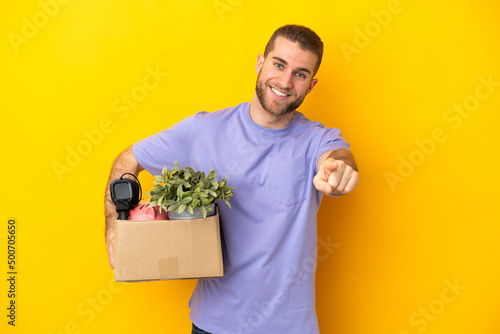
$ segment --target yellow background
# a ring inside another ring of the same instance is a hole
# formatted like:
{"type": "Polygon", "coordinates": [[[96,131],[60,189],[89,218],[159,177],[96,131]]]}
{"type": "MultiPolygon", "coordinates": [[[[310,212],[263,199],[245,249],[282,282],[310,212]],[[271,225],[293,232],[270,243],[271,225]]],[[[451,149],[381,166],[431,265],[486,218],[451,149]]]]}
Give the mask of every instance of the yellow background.
{"type": "MultiPolygon", "coordinates": [[[[286,23],[306,24],[318,33],[325,43],[325,54],[317,85],[300,110],[310,118],[340,129],[350,143],[361,170],[360,184],[353,194],[337,199],[325,198],[319,214],[319,237],[337,246],[319,261],[317,273],[317,310],[322,334],[498,333],[500,308],[498,138],[500,91],[499,85],[466,117],[446,121],[447,110],[466,101],[473,104],[476,88],[484,95],[489,91],[480,86],[479,76],[500,82],[499,4],[495,1],[456,1],[404,0],[322,1],[259,1],[255,0],[181,1],[117,1],[33,1],[4,1],[0,6],[1,139],[2,167],[0,246],[1,333],[190,333],[187,302],[195,281],[169,281],[133,284],[113,283],[113,273],[108,264],[104,242],[103,195],[112,159],[125,147],[200,110],[212,111],[251,99],[255,83],[254,62],[275,28],[286,23]],[[18,230],[17,327],[7,326],[7,219],[17,218],[18,230]],[[123,94],[138,93],[149,68],[169,73],[133,108],[116,110],[123,94]],[[53,164],[67,165],[68,148],[86,153],[58,178],[53,164]],[[104,119],[109,130],[89,148],[84,132],[98,129],[104,119]],[[422,155],[416,141],[430,143],[434,129],[440,129],[446,140],[426,147],[429,154],[422,155]],[[398,175],[402,159],[419,163],[390,185],[386,175],[398,175]],[[461,285],[454,295],[446,283],[461,285]],[[348,55],[341,50],[349,45],[357,51],[348,55]],[[358,32],[369,30],[368,40],[358,32]]],[[[142,174],[143,186],[151,186],[151,178],[142,174]]]]}

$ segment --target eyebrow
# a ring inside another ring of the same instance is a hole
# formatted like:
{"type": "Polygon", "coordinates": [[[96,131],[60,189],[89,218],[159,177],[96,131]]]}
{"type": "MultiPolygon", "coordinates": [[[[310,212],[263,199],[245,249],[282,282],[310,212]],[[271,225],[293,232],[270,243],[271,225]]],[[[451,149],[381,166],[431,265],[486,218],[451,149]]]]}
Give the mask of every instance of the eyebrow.
{"type": "MultiPolygon", "coordinates": [[[[288,65],[288,64],[284,59],[274,56],[271,58],[279,61],[286,65],[288,65]]],[[[309,69],[305,68],[298,68],[297,70],[305,72],[309,74],[311,74],[311,71],[309,69]]]]}

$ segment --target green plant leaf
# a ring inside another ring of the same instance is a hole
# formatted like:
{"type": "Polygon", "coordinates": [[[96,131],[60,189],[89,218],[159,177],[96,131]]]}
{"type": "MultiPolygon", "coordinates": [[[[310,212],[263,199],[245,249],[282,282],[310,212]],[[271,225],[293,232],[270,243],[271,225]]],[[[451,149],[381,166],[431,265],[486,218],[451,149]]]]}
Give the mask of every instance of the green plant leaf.
{"type": "Polygon", "coordinates": [[[168,211],[175,211],[180,205],[180,203],[178,202],[176,202],[174,203],[168,207],[168,211]]]}
{"type": "Polygon", "coordinates": [[[231,206],[228,200],[225,200],[226,205],[227,204],[230,209],[231,209],[231,206]]]}
{"type": "Polygon", "coordinates": [[[152,200],[151,202],[150,200],[150,206],[154,207],[154,206],[158,205],[157,201],[152,200]]]}
{"type": "Polygon", "coordinates": [[[210,198],[203,198],[201,201],[202,204],[205,205],[212,203],[214,199],[212,198],[208,199],[210,198]]]}
{"type": "Polygon", "coordinates": [[[180,171],[180,166],[178,162],[179,161],[175,161],[174,163],[174,167],[173,170],[178,171],[180,171]]]}
{"type": "Polygon", "coordinates": [[[183,204],[179,206],[177,210],[178,214],[179,213],[185,212],[183,211],[185,210],[187,206],[184,204],[183,204]]]}
{"type": "Polygon", "coordinates": [[[206,218],[207,214],[207,210],[205,206],[202,207],[203,218],[206,218]]]}
{"type": "Polygon", "coordinates": [[[187,208],[188,212],[191,212],[189,213],[194,214],[193,207],[190,205],[188,205],[187,208]]]}
{"type": "Polygon", "coordinates": [[[162,177],[166,178],[168,171],[166,167],[165,166],[162,170],[162,174],[161,172],[162,177]]]}
{"type": "Polygon", "coordinates": [[[184,192],[183,195],[184,198],[190,196],[194,196],[194,191],[190,190],[191,191],[184,192]]]}
{"type": "Polygon", "coordinates": [[[187,197],[183,198],[180,202],[182,204],[186,204],[190,203],[193,199],[192,197],[187,197]]]}

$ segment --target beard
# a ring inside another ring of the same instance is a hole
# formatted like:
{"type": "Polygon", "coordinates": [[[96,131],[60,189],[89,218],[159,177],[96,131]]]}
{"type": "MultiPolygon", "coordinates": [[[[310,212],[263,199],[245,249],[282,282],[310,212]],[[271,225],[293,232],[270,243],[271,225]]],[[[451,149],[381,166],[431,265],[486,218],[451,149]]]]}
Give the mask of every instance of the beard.
{"type": "MultiPolygon", "coordinates": [[[[291,98],[289,102],[278,101],[272,98],[271,93],[267,91],[271,88],[267,83],[261,81],[260,72],[257,78],[256,87],[256,94],[262,107],[269,113],[276,116],[280,116],[296,110],[302,103],[305,98],[305,94],[301,96],[297,96],[295,99],[291,98]]],[[[288,91],[277,86],[278,88],[286,92],[288,91]]]]}

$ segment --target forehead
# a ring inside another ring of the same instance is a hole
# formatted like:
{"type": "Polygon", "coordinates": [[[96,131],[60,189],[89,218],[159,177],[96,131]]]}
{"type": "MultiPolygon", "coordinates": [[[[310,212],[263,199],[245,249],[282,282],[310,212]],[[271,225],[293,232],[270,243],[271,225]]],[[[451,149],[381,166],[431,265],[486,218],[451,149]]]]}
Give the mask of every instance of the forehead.
{"type": "Polygon", "coordinates": [[[301,48],[298,42],[294,42],[289,40],[285,37],[279,36],[275,41],[273,50],[269,52],[267,58],[271,59],[275,57],[285,60],[291,66],[295,68],[308,68],[312,73],[318,59],[318,56],[312,52],[301,48]]]}

